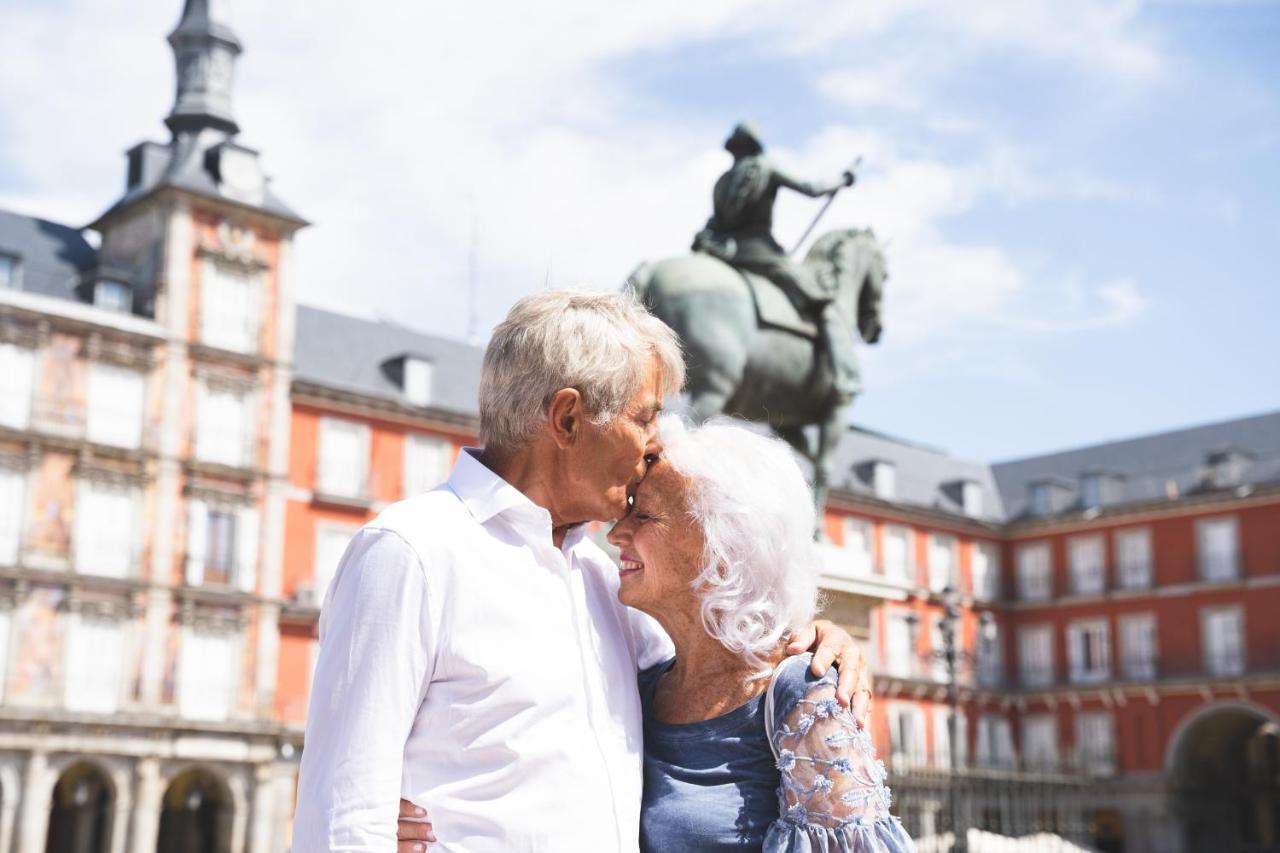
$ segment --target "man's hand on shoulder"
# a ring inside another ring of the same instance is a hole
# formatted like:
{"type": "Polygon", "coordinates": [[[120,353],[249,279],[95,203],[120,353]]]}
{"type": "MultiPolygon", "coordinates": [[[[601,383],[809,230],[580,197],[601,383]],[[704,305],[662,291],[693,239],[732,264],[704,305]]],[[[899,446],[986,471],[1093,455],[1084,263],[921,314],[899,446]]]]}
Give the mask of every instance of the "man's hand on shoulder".
{"type": "Polygon", "coordinates": [[[437,840],[425,809],[401,798],[397,828],[397,853],[425,853],[428,841],[434,844],[437,840]]]}
{"type": "Polygon", "coordinates": [[[838,670],[836,697],[840,704],[851,711],[859,724],[865,727],[868,721],[872,702],[872,681],[867,662],[860,646],[848,632],[829,620],[818,620],[796,631],[786,650],[790,656],[808,651],[813,651],[812,672],[821,678],[834,663],[838,670]]]}

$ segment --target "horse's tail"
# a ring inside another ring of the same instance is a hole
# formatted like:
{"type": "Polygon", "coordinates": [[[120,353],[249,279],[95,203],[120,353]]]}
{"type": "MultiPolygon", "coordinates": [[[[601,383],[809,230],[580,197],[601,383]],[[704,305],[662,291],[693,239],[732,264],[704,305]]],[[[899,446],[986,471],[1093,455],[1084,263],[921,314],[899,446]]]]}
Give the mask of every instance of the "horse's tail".
{"type": "Polygon", "coordinates": [[[642,304],[648,308],[652,309],[650,298],[650,286],[653,275],[653,265],[647,261],[643,261],[629,274],[623,286],[623,292],[631,294],[642,304]]]}

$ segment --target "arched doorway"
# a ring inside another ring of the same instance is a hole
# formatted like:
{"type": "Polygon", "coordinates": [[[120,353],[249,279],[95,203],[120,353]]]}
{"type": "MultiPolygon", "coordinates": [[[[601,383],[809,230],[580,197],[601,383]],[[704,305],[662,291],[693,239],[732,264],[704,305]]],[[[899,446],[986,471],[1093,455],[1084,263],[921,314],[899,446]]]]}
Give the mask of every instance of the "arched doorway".
{"type": "Polygon", "coordinates": [[[82,762],[72,765],[63,772],[54,788],[51,805],[45,853],[107,853],[110,841],[110,822],[113,793],[106,775],[94,765],[82,762]]]}
{"type": "Polygon", "coordinates": [[[223,783],[211,771],[193,767],[174,778],[164,795],[157,845],[157,853],[228,853],[230,846],[232,807],[230,795],[223,783]]]}
{"type": "Polygon", "coordinates": [[[1216,853],[1269,853],[1280,848],[1280,726],[1267,712],[1242,704],[1227,704],[1202,711],[1181,730],[1173,746],[1171,768],[1179,813],[1184,816],[1187,850],[1212,850],[1216,853]]]}

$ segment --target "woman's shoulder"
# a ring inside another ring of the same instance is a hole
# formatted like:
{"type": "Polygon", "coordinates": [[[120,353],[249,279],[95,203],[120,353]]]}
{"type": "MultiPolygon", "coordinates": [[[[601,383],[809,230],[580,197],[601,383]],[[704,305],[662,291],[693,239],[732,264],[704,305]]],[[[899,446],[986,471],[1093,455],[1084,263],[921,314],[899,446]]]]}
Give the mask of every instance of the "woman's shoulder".
{"type": "Polygon", "coordinates": [[[781,709],[791,706],[816,688],[828,686],[834,689],[837,679],[837,670],[833,665],[821,676],[814,675],[812,668],[813,655],[809,652],[785,658],[776,670],[771,688],[775,708],[781,709]]]}

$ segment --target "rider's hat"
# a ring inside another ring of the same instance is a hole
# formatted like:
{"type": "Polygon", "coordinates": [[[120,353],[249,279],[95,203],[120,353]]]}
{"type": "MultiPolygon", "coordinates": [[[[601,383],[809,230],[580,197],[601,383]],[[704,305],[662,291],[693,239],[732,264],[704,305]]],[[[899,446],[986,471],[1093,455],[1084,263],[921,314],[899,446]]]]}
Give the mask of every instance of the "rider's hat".
{"type": "Polygon", "coordinates": [[[762,152],[764,147],[753,124],[746,122],[738,123],[724,144],[725,149],[736,156],[743,155],[757,154],[762,152]]]}

